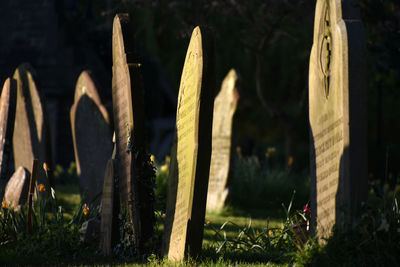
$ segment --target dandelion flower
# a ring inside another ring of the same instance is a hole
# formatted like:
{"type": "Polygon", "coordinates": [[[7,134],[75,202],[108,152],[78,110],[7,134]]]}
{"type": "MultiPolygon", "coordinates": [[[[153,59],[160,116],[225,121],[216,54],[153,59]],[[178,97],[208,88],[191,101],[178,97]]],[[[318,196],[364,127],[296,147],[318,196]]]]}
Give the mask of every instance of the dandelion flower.
{"type": "Polygon", "coordinates": [[[161,166],[161,171],[162,173],[166,173],[168,170],[168,166],[169,165],[165,164],[161,166]]]}
{"type": "Polygon", "coordinates": [[[268,233],[268,235],[272,236],[273,235],[273,231],[271,230],[269,230],[268,233]]]}
{"type": "Polygon", "coordinates": [[[41,184],[39,184],[39,192],[46,191],[46,189],[45,185],[41,184]]]}
{"type": "Polygon", "coordinates": [[[288,166],[291,167],[293,163],[293,157],[291,156],[289,156],[288,161],[288,166]]]}
{"type": "Polygon", "coordinates": [[[87,216],[90,210],[87,204],[85,203],[83,206],[83,213],[86,217],[87,216]]]}
{"type": "Polygon", "coordinates": [[[212,223],[208,220],[207,219],[206,225],[210,225],[212,223]]]}
{"type": "Polygon", "coordinates": [[[50,171],[50,169],[45,161],[43,164],[43,168],[46,172],[49,171],[50,171]]]}
{"type": "Polygon", "coordinates": [[[152,155],[150,157],[151,162],[155,163],[156,159],[155,161],[155,157],[156,156],[152,155]]]}
{"type": "Polygon", "coordinates": [[[7,203],[4,199],[2,202],[2,208],[6,208],[7,207],[7,203]]]}

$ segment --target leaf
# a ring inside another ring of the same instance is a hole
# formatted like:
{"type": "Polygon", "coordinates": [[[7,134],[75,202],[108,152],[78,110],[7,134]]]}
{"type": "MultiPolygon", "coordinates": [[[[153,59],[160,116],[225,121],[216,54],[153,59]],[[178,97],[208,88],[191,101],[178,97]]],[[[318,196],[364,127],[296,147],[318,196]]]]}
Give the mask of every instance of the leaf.
{"type": "Polygon", "coordinates": [[[227,240],[223,241],[221,245],[217,248],[216,253],[218,254],[227,242],[227,240]]]}

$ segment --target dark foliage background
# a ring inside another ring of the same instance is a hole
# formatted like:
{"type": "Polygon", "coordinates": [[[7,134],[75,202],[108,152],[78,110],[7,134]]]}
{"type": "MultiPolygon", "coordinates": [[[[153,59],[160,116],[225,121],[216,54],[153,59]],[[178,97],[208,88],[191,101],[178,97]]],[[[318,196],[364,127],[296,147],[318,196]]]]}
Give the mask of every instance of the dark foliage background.
{"type": "MultiPolygon", "coordinates": [[[[122,1],[104,0],[93,1],[87,0],[79,0],[76,5],[65,12],[65,25],[71,33],[71,38],[87,37],[107,68],[111,70],[111,25],[113,17],[117,12],[128,12],[134,23],[134,35],[144,57],[149,56],[159,64],[165,74],[166,79],[176,95],[177,93],[186,50],[192,29],[197,25],[207,25],[215,29],[217,54],[217,83],[219,84],[230,68],[235,68],[240,75],[240,100],[235,118],[233,144],[240,147],[243,155],[257,154],[263,160],[267,147],[277,147],[276,155],[283,166],[288,162],[289,156],[294,158],[292,171],[308,168],[308,63],[312,42],[315,1],[281,0],[165,1],[126,0],[122,1]]],[[[361,15],[366,29],[368,63],[367,68],[369,167],[371,175],[382,179],[397,178],[400,142],[398,136],[400,126],[398,118],[400,114],[398,106],[400,78],[400,3],[395,0],[360,0],[361,15]]],[[[147,116],[151,117],[156,114],[174,114],[174,108],[164,106],[156,89],[147,91],[147,116]]]]}

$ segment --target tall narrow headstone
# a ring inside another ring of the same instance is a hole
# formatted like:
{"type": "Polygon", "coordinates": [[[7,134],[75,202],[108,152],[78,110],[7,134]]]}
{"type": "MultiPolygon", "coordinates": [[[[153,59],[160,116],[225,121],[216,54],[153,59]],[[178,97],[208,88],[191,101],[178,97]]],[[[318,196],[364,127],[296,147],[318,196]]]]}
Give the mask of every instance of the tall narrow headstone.
{"type": "Polygon", "coordinates": [[[214,44],[211,32],[204,28],[196,27],[193,31],[187,52],[183,69],[178,97],[178,103],[176,119],[176,152],[171,161],[171,174],[169,178],[169,187],[163,252],[168,255],[168,259],[175,261],[182,260],[186,253],[195,258],[201,252],[205,214],[209,173],[210,168],[213,103],[213,93],[215,89],[215,71],[214,67],[215,61],[214,44]],[[174,173],[178,177],[171,177],[174,173]]]}
{"type": "MultiPolygon", "coordinates": [[[[52,170],[52,161],[48,123],[47,116],[42,97],[36,86],[34,78],[34,70],[29,64],[25,63],[19,66],[15,71],[13,79],[17,80],[17,99],[13,138],[13,147],[14,163],[15,169],[21,165],[30,171],[34,158],[39,159],[39,166],[46,162],[48,167],[52,170]]],[[[47,178],[44,169],[40,167],[38,170],[38,183],[54,186],[54,180],[52,175],[52,171],[48,172],[49,177],[47,178]]]]}
{"type": "Polygon", "coordinates": [[[354,222],[359,214],[362,201],[366,198],[367,188],[366,97],[363,68],[364,58],[364,35],[363,26],[359,16],[357,1],[351,1],[318,0],[316,7],[313,45],[310,60],[309,87],[309,115],[311,131],[310,139],[311,181],[311,206],[314,229],[319,237],[328,237],[331,233],[334,223],[339,227],[344,223],[354,222]]]}
{"type": "Polygon", "coordinates": [[[12,139],[14,127],[15,112],[16,106],[17,85],[15,80],[9,78],[5,81],[1,95],[0,102],[0,200],[3,199],[6,184],[8,180],[11,176],[14,168],[12,165],[13,164],[12,145],[12,139]]]}
{"type": "Polygon", "coordinates": [[[25,168],[21,166],[16,171],[12,176],[8,182],[6,187],[4,196],[4,200],[11,208],[15,210],[19,210],[20,206],[26,203],[28,195],[29,188],[30,176],[29,172],[25,168]]]}
{"type": "Polygon", "coordinates": [[[100,244],[100,248],[103,254],[108,255],[110,254],[113,247],[117,242],[116,240],[119,228],[117,224],[118,211],[117,211],[115,203],[115,190],[114,181],[115,177],[114,172],[114,160],[110,159],[107,164],[104,176],[104,183],[102,197],[101,213],[100,244]]]}
{"type": "Polygon", "coordinates": [[[110,128],[110,120],[106,109],[102,104],[96,88],[95,84],[87,71],[83,71],[79,77],[76,85],[74,102],[70,112],[71,125],[78,176],[81,193],[84,197],[86,203],[92,203],[95,207],[100,203],[100,199],[99,195],[102,191],[103,185],[104,174],[108,159],[111,157],[113,145],[112,142],[112,132],[110,128]],[[92,202],[96,197],[96,201],[92,202]]]}
{"type": "Polygon", "coordinates": [[[112,91],[114,122],[114,127],[116,135],[116,161],[115,166],[116,174],[119,180],[119,185],[121,204],[122,210],[127,210],[132,224],[135,243],[136,248],[139,252],[152,237],[154,225],[154,217],[153,208],[154,198],[153,187],[151,177],[145,177],[143,161],[146,156],[144,144],[144,102],[142,81],[141,74],[141,63],[139,62],[134,49],[133,32],[130,25],[129,16],[126,14],[117,14],[114,19],[113,26],[113,39],[112,43],[113,51],[113,68],[112,91]]]}
{"type": "Polygon", "coordinates": [[[237,75],[235,70],[231,69],[225,78],[222,83],[221,89],[214,101],[213,125],[212,132],[212,151],[209,182],[208,186],[207,203],[207,210],[212,211],[220,211],[224,206],[225,201],[228,194],[227,184],[230,165],[232,125],[233,116],[236,110],[237,102],[240,97],[236,88],[237,75]]]}

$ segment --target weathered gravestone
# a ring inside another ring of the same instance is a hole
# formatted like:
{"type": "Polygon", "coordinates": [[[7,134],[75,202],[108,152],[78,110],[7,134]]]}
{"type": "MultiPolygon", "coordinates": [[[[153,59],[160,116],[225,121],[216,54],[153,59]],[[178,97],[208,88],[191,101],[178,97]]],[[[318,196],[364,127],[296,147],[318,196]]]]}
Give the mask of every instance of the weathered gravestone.
{"type": "MultiPolygon", "coordinates": [[[[29,170],[31,170],[33,159],[38,158],[40,167],[45,161],[51,170],[52,163],[50,140],[47,116],[41,95],[36,86],[34,79],[34,70],[29,64],[25,63],[19,66],[15,71],[13,79],[17,80],[17,98],[16,111],[12,144],[13,146],[14,164],[15,168],[22,166],[29,170]]],[[[54,187],[54,179],[50,170],[48,180],[46,174],[44,168],[38,168],[38,183],[54,187]]]]}
{"type": "Polygon", "coordinates": [[[13,162],[12,153],[12,140],[14,125],[16,102],[17,86],[15,80],[9,78],[5,81],[1,95],[0,102],[0,200],[3,199],[6,184],[8,180],[12,174],[14,167],[12,166],[13,162]]]}
{"type": "Polygon", "coordinates": [[[228,194],[227,183],[230,164],[232,125],[233,116],[236,110],[237,102],[240,97],[236,88],[237,74],[233,68],[227,75],[223,81],[221,89],[214,101],[213,126],[212,131],[212,151],[209,182],[208,186],[207,203],[207,210],[212,210],[217,211],[224,207],[225,200],[228,194]]]}
{"type": "Polygon", "coordinates": [[[100,234],[101,234],[100,244],[100,248],[103,254],[108,255],[110,254],[112,249],[116,244],[118,240],[118,202],[114,184],[115,175],[114,174],[114,159],[110,159],[107,164],[104,177],[104,183],[102,197],[101,220],[100,234]]]}
{"type": "Polygon", "coordinates": [[[126,14],[117,14],[114,19],[113,26],[113,39],[112,43],[113,51],[113,66],[112,91],[114,122],[114,127],[116,135],[116,161],[115,166],[116,174],[119,180],[119,189],[122,210],[127,210],[133,227],[133,231],[135,246],[139,253],[147,241],[152,237],[154,225],[154,219],[153,206],[154,198],[152,178],[145,175],[144,170],[144,163],[146,155],[144,145],[144,106],[143,89],[141,77],[141,65],[138,61],[134,48],[133,36],[133,32],[130,25],[129,16],[126,14]]]}
{"type": "Polygon", "coordinates": [[[76,86],[74,102],[70,112],[71,125],[77,169],[81,194],[85,196],[85,202],[91,203],[96,207],[100,202],[99,194],[102,190],[104,174],[108,159],[111,157],[113,145],[112,142],[112,132],[110,128],[110,120],[106,109],[102,104],[94,83],[87,71],[83,71],[79,77],[76,86]],[[96,201],[92,202],[96,197],[96,201]]]}
{"type": "Polygon", "coordinates": [[[311,195],[312,225],[320,237],[326,237],[330,235],[334,224],[340,227],[344,223],[353,222],[359,214],[361,203],[365,199],[367,191],[366,106],[366,94],[364,90],[364,74],[363,70],[364,56],[364,33],[356,1],[335,1],[318,0],[316,7],[313,45],[310,60],[309,87],[309,115],[311,131],[310,139],[311,179],[311,195]]]}
{"type": "Polygon", "coordinates": [[[214,44],[211,32],[207,29],[196,27],[193,31],[187,52],[183,69],[178,97],[178,102],[176,122],[176,150],[173,154],[169,179],[166,221],[164,233],[163,250],[170,260],[177,261],[182,260],[187,252],[193,257],[199,256],[201,249],[203,234],[211,152],[211,140],[213,105],[213,94],[215,86],[214,53],[214,44]]]}
{"type": "Polygon", "coordinates": [[[19,167],[15,173],[12,176],[8,182],[5,191],[4,197],[4,201],[12,208],[16,210],[22,205],[26,203],[28,195],[29,188],[30,176],[29,172],[23,167],[19,167]]]}

